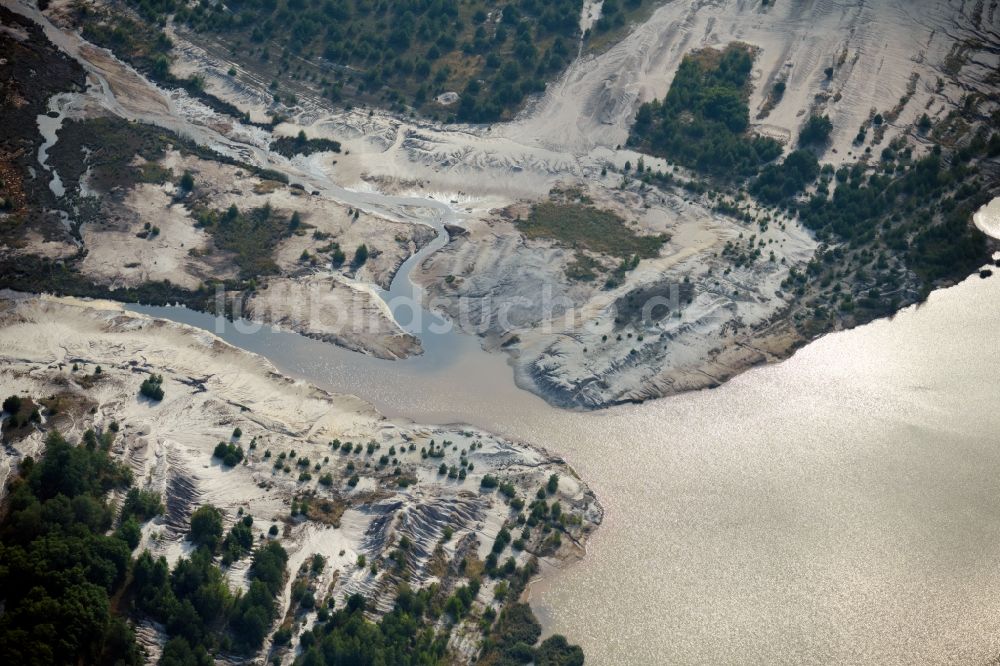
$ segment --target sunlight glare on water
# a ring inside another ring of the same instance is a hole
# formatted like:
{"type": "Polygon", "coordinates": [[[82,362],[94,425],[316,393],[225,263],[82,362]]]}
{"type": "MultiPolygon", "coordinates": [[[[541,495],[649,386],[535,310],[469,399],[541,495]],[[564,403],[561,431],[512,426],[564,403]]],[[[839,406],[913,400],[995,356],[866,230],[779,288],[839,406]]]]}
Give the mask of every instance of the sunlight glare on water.
{"type": "MultiPolygon", "coordinates": [[[[515,387],[503,355],[483,353],[475,339],[454,332],[425,342],[426,354],[402,361],[382,361],[269,327],[244,335],[228,324],[221,332],[225,340],[270,358],[282,371],[334,391],[359,395],[388,416],[430,423],[464,422],[538,444],[565,457],[596,492],[607,513],[581,562],[548,572],[532,589],[532,603],[548,631],[562,633],[584,646],[589,663],[899,663],[984,662],[1000,653],[1000,386],[1000,279],[971,277],[960,285],[933,293],[927,303],[857,329],[823,337],[782,363],[752,370],[718,388],[594,413],[564,412],[515,387]]],[[[215,330],[213,317],[183,309],[135,307],[140,311],[215,330]]]]}
{"type": "MultiPolygon", "coordinates": [[[[563,412],[512,386],[511,371],[501,356],[482,353],[474,340],[456,335],[446,360],[427,357],[387,363],[287,333],[263,332],[231,341],[270,357],[282,370],[337,391],[357,393],[386,413],[427,422],[464,421],[539,444],[564,456],[596,492],[606,510],[605,521],[590,542],[587,557],[572,566],[550,572],[532,588],[532,602],[548,629],[583,643],[590,663],[882,663],[982,662],[1000,653],[1000,409],[1000,280],[974,277],[955,287],[933,293],[925,305],[851,331],[825,336],[782,363],[752,370],[715,389],[594,413],[563,412]]],[[[212,318],[181,310],[140,309],[180,319],[212,318]]]]}
{"type": "Polygon", "coordinates": [[[519,433],[555,446],[591,484],[607,508],[606,521],[590,543],[588,556],[578,565],[549,574],[533,591],[534,605],[549,629],[581,640],[594,663],[983,663],[1000,653],[1000,381],[1000,280],[972,278],[955,288],[934,293],[927,305],[849,332],[826,336],[783,363],[749,372],[717,389],[589,416],[576,415],[519,433]]]}

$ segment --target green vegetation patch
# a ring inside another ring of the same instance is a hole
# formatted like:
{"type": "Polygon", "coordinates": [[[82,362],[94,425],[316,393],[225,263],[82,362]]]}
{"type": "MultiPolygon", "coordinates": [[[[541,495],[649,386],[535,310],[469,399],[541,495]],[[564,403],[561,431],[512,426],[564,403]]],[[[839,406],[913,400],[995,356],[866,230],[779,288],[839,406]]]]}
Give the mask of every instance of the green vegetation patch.
{"type": "Polygon", "coordinates": [[[111,16],[98,13],[91,15],[88,9],[88,15],[82,31],[84,38],[93,43],[108,48],[141,70],[161,78],[168,75],[170,62],[169,54],[173,44],[167,35],[156,27],[132,19],[124,15],[116,16],[114,21],[108,20],[111,16]]]}
{"type": "Polygon", "coordinates": [[[657,321],[674,314],[694,297],[694,286],[689,282],[678,283],[665,280],[637,288],[618,298],[615,302],[616,324],[646,324],[650,320],[657,321]]]}
{"type": "Polygon", "coordinates": [[[106,193],[117,187],[127,187],[160,176],[147,167],[133,166],[136,155],[148,162],[154,162],[163,158],[170,142],[164,131],[149,125],[135,124],[116,118],[96,118],[94,119],[65,121],[57,134],[57,142],[49,152],[51,164],[55,167],[68,191],[75,190],[83,174],[90,168],[90,182],[98,191],[106,193]]]}
{"type": "Polygon", "coordinates": [[[75,447],[54,431],[47,438],[42,462],[24,458],[20,476],[12,481],[8,513],[0,526],[0,597],[5,611],[0,618],[0,662],[7,664],[77,663],[142,665],[142,655],[129,624],[112,613],[111,597],[123,589],[130,563],[130,546],[121,532],[108,533],[113,524],[113,512],[104,499],[111,489],[127,487],[131,482],[131,472],[108,457],[111,438],[87,431],[82,444],[75,447]]]}
{"type": "MultiPolygon", "coordinates": [[[[286,576],[287,554],[277,541],[268,541],[259,545],[253,554],[248,574],[249,588],[243,595],[234,594],[227,586],[221,570],[214,562],[214,550],[203,540],[190,558],[180,558],[171,571],[164,557],[155,558],[146,550],[135,560],[131,590],[136,611],[163,624],[169,639],[160,663],[181,664],[212,663],[208,655],[221,649],[249,656],[259,650],[277,617],[276,599],[282,588],[286,576]]],[[[235,542],[231,549],[242,552],[243,545],[235,542]]],[[[245,540],[245,535],[238,534],[232,538],[245,540]]]]}
{"type": "Polygon", "coordinates": [[[828,116],[821,116],[813,114],[808,119],[802,128],[799,137],[799,146],[816,145],[822,145],[826,143],[832,130],[832,123],[828,116]]]}
{"type": "Polygon", "coordinates": [[[225,466],[229,467],[233,467],[239,464],[244,458],[244,450],[240,445],[230,442],[219,442],[216,446],[213,452],[213,457],[222,461],[225,466]]]}
{"type": "MultiPolygon", "coordinates": [[[[465,620],[477,623],[484,638],[482,664],[527,663],[573,666],[584,663],[582,651],[558,635],[537,645],[541,630],[528,605],[517,602],[529,581],[539,572],[534,556],[520,569],[511,555],[502,564],[497,559],[508,547],[524,549],[527,529],[515,544],[508,528],[502,528],[484,565],[467,552],[442,574],[469,582],[455,585],[446,580],[415,591],[401,580],[413,555],[413,543],[403,535],[390,555],[369,563],[359,555],[358,567],[369,565],[373,576],[385,569],[384,584],[396,584],[394,608],[379,618],[372,602],[357,593],[340,603],[323,597],[315,581],[327,562],[316,554],[301,569],[292,586],[292,610],[280,624],[278,600],[288,581],[288,554],[277,541],[265,537],[255,540],[253,518],[240,512],[227,533],[223,511],[206,504],[192,512],[187,538],[194,549],[171,567],[164,556],[155,557],[147,550],[132,556],[142,539],[142,524],[165,511],[159,494],[130,488],[117,517],[106,497],[131,485],[132,473],[108,454],[119,426],[114,422],[104,434],[88,429],[77,446],[51,431],[41,461],[24,458],[18,475],[11,481],[7,510],[0,523],[0,659],[3,663],[140,665],[146,662],[128,619],[156,621],[165,638],[160,664],[205,666],[220,658],[243,661],[258,655],[272,629],[279,660],[293,637],[293,624],[314,612],[317,620],[299,633],[294,664],[409,664],[422,666],[451,663],[448,641],[454,623],[465,620]],[[492,607],[470,616],[484,574],[498,581],[494,597],[502,602],[500,617],[492,607]],[[250,556],[246,590],[230,589],[223,568],[250,556]]],[[[572,521],[555,501],[551,508],[538,499],[527,522],[553,534],[543,542],[548,545],[572,521]]],[[[9,396],[2,405],[7,414],[18,413],[33,401],[27,396],[9,396]]],[[[559,479],[554,474],[540,493],[557,491],[559,479]]],[[[514,487],[497,482],[503,495],[514,496],[514,487]]],[[[305,497],[292,501],[310,514],[305,497]]],[[[277,536],[277,524],[268,533],[277,536]]]]}
{"type": "MultiPolygon", "coordinates": [[[[125,2],[153,26],[171,14],[177,24],[197,32],[211,34],[239,47],[251,66],[273,70],[277,78],[290,74],[304,78],[303,62],[315,70],[310,76],[328,98],[400,103],[432,112],[443,111],[460,121],[489,122],[510,116],[527,95],[543,90],[545,80],[560,72],[576,54],[583,0],[512,0],[502,5],[484,0],[446,0],[374,3],[357,0],[237,0],[223,4],[180,2],[176,0],[129,0],[125,2]],[[459,92],[461,100],[450,108],[438,105],[433,98],[445,91],[459,92]]],[[[129,29],[111,21],[101,31],[93,27],[86,35],[108,46],[117,43],[148,62],[147,68],[158,68],[166,54],[159,52],[160,36],[149,36],[142,40],[128,40],[129,29]]],[[[275,98],[295,98],[276,89],[275,98]]]]}
{"type": "MultiPolygon", "coordinates": [[[[141,123],[131,123],[119,118],[102,117],[89,119],[65,121],[57,133],[57,142],[49,151],[49,162],[59,174],[68,192],[74,191],[89,168],[91,185],[101,192],[109,192],[116,188],[127,189],[141,182],[164,182],[173,177],[172,172],[155,163],[164,157],[168,148],[206,160],[237,166],[263,177],[276,178],[273,172],[253,167],[224,156],[164,129],[141,123]],[[136,166],[136,157],[144,161],[136,166]]],[[[183,174],[180,179],[182,185],[186,179],[183,174]]],[[[286,183],[288,177],[279,176],[286,183]]]]}
{"type": "Polygon", "coordinates": [[[223,250],[235,253],[235,261],[244,277],[252,277],[277,272],[277,266],[273,259],[273,251],[278,241],[291,233],[291,220],[277,215],[269,205],[251,209],[244,212],[233,205],[225,211],[203,210],[197,214],[197,224],[207,230],[212,236],[216,246],[223,250]]]}
{"type": "Polygon", "coordinates": [[[342,145],[337,141],[321,138],[307,138],[304,132],[300,131],[296,137],[281,137],[270,144],[272,150],[286,157],[290,158],[297,154],[308,155],[319,152],[332,152],[339,153],[342,145]]]}
{"type": "Polygon", "coordinates": [[[542,202],[534,205],[528,219],[517,223],[518,228],[528,239],[548,239],[569,247],[622,258],[635,256],[649,258],[657,256],[661,247],[668,239],[665,235],[645,236],[638,235],[628,228],[624,220],[613,212],[575,203],[542,202]]]}
{"type": "Polygon", "coordinates": [[[31,19],[12,12],[5,6],[0,6],[0,24],[7,29],[0,33],[0,111],[3,129],[0,133],[0,244],[8,247],[20,244],[26,231],[30,229],[48,239],[60,238],[64,232],[63,220],[49,208],[55,205],[55,197],[49,187],[50,176],[38,172],[38,151],[44,139],[38,130],[37,117],[47,113],[49,100],[54,93],[66,90],[84,90],[85,74],[82,66],[51,43],[40,26],[31,19]],[[20,33],[26,35],[24,39],[16,37],[20,33]]]}
{"type": "Polygon", "coordinates": [[[660,3],[656,0],[604,0],[600,8],[600,16],[588,32],[586,36],[585,48],[592,53],[600,52],[619,42],[627,33],[634,26],[644,22],[660,3]]]}
{"type": "Polygon", "coordinates": [[[34,424],[39,423],[41,419],[38,405],[29,397],[22,397],[15,395],[11,395],[3,401],[3,412],[10,417],[3,422],[3,440],[7,442],[22,438],[32,432],[34,424]]]}
{"type": "MultiPolygon", "coordinates": [[[[174,175],[172,170],[164,167],[157,163],[148,161],[140,165],[140,180],[145,183],[162,184],[173,180],[174,175]]],[[[188,177],[191,175],[184,174],[188,177]]]]}
{"type": "Polygon", "coordinates": [[[820,172],[820,167],[814,154],[808,150],[800,149],[789,154],[781,163],[767,165],[750,186],[750,192],[761,201],[772,204],[776,204],[792,198],[800,192],[809,184],[815,181],[820,172]]]}
{"type": "Polygon", "coordinates": [[[578,251],[574,254],[574,260],[567,265],[565,273],[570,280],[581,282],[590,282],[596,280],[603,268],[603,266],[595,259],[578,251]]]}
{"type": "MultiPolygon", "coordinates": [[[[966,275],[988,258],[986,237],[970,223],[973,213],[995,195],[997,185],[968,163],[969,156],[954,155],[949,165],[937,148],[930,154],[905,166],[900,171],[886,162],[882,173],[866,174],[863,169],[842,167],[836,174],[838,185],[831,197],[821,191],[800,207],[799,214],[804,225],[815,231],[820,239],[842,239],[855,247],[884,245],[894,254],[902,256],[907,266],[923,279],[927,287],[935,281],[966,275]]],[[[979,149],[987,148],[984,140],[979,149]]]]}
{"type": "Polygon", "coordinates": [[[400,586],[393,610],[375,622],[365,619],[366,599],[357,593],[348,597],[344,606],[329,614],[326,623],[320,623],[301,640],[304,650],[294,663],[298,666],[317,664],[397,664],[401,666],[442,664],[447,663],[448,630],[438,631],[433,630],[433,618],[441,614],[434,604],[437,586],[415,591],[404,583],[400,586]]]}
{"type": "Polygon", "coordinates": [[[171,0],[164,2],[143,0],[132,4],[143,20],[135,20],[119,8],[106,8],[80,4],[74,6],[72,11],[84,37],[90,42],[109,49],[155,82],[168,86],[182,88],[189,94],[217,112],[227,114],[251,125],[249,116],[237,107],[204,91],[204,79],[199,73],[186,78],[175,77],[170,71],[173,42],[161,28],[166,18],[164,11],[171,12],[175,3],[171,0]]]}
{"type": "Polygon", "coordinates": [[[745,44],[733,43],[722,51],[708,48],[693,52],[684,57],[664,101],[655,100],[640,107],[628,140],[630,146],[651,154],[665,157],[685,166],[716,177],[729,178],[754,175],[762,165],[775,159],[781,154],[781,145],[773,139],[758,136],[749,131],[749,78],[754,59],[754,50],[745,44]]]}
{"type": "Polygon", "coordinates": [[[963,278],[989,260],[989,241],[971,222],[972,214],[999,192],[990,159],[1000,155],[1000,136],[983,126],[969,142],[954,151],[935,146],[930,153],[917,159],[902,137],[883,149],[881,162],[876,165],[857,164],[840,168],[824,167],[814,194],[806,201],[784,202],[824,244],[802,272],[792,267],[781,288],[804,298],[804,310],[794,316],[806,335],[819,334],[841,321],[857,324],[895,312],[900,306],[922,300],[934,286],[963,278]]]}
{"type": "Polygon", "coordinates": [[[163,379],[162,375],[151,374],[140,384],[140,395],[156,402],[162,401],[164,394],[162,387],[163,379]]]}

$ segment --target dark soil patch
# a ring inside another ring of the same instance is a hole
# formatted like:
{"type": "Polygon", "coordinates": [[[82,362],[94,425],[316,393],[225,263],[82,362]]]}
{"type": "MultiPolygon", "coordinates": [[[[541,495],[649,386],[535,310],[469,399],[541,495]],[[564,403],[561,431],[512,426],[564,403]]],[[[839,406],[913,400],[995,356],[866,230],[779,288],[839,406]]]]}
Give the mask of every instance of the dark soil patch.
{"type": "Polygon", "coordinates": [[[0,208],[6,215],[0,216],[0,244],[18,245],[27,229],[34,229],[47,238],[63,237],[65,233],[57,216],[46,211],[56,203],[48,185],[49,176],[37,162],[38,150],[43,140],[38,130],[37,117],[46,113],[48,100],[52,94],[69,90],[82,90],[85,82],[84,71],[78,63],[64,55],[46,38],[41,28],[28,19],[0,5],[0,23],[28,36],[23,42],[8,32],[0,32],[0,114],[3,130],[0,134],[0,208]]]}
{"type": "Polygon", "coordinates": [[[664,281],[634,289],[615,301],[616,323],[620,325],[631,324],[643,324],[661,320],[667,316],[679,311],[693,295],[694,289],[690,283],[679,283],[671,281],[664,281]]]}

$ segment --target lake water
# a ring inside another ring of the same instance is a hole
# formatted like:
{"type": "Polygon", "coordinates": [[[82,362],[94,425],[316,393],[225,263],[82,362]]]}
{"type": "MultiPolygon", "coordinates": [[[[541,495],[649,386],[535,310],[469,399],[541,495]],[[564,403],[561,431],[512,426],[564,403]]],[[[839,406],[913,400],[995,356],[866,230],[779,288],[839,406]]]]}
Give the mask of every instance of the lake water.
{"type": "MultiPolygon", "coordinates": [[[[825,336],[783,363],[751,370],[719,388],[593,413],[564,412],[513,386],[512,371],[501,356],[482,353],[475,340],[456,333],[425,340],[428,355],[400,362],[380,361],[271,328],[241,335],[231,323],[222,329],[224,339],[270,358],[282,371],[333,390],[360,395],[388,415],[438,423],[461,421],[539,444],[564,456],[597,493],[607,513],[582,562],[548,573],[532,590],[532,603],[549,631],[564,633],[584,646],[590,663],[984,663],[1000,650],[1000,277],[972,279],[932,294],[927,303],[857,329],[825,336]]],[[[134,308],[214,330],[213,317],[175,308],[134,308]]]]}

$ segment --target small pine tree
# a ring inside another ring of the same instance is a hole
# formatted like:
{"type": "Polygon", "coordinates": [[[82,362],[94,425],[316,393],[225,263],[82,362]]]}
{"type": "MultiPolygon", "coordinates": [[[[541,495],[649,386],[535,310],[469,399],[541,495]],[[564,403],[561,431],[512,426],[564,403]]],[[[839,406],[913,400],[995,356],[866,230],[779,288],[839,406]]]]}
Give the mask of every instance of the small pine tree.
{"type": "Polygon", "coordinates": [[[359,267],[365,264],[368,258],[369,254],[369,250],[365,244],[360,244],[357,248],[355,252],[354,259],[354,264],[359,267]]]}

